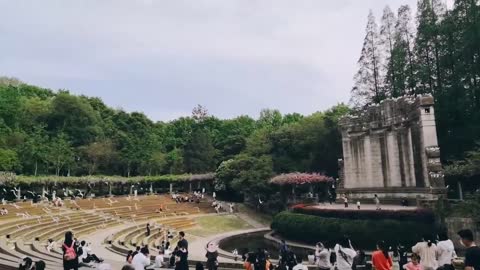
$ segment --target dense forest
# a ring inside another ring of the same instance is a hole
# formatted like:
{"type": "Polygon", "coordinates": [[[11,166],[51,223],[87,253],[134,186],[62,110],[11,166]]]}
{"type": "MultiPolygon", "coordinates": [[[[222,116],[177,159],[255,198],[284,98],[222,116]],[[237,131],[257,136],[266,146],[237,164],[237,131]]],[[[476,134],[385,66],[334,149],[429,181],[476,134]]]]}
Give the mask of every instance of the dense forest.
{"type": "MultiPolygon", "coordinates": [[[[243,176],[249,180],[262,178],[262,183],[275,173],[295,171],[320,172],[335,176],[337,172],[337,158],[341,156],[340,136],[337,130],[337,119],[349,111],[345,105],[338,105],[325,112],[319,112],[305,117],[298,114],[282,114],[276,110],[262,110],[258,119],[242,116],[232,119],[222,120],[208,114],[207,110],[201,106],[194,108],[191,116],[180,118],[170,122],[153,122],[143,114],[137,112],[129,113],[108,107],[98,98],[72,95],[67,91],[53,91],[26,84],[12,78],[1,78],[0,83],[0,170],[27,175],[57,175],[64,176],[97,175],[112,175],[131,176],[215,172],[220,165],[220,175],[231,174],[233,170],[248,170],[252,174],[243,176]]],[[[238,177],[224,178],[232,180],[238,177]]]]}
{"type": "Polygon", "coordinates": [[[464,177],[478,177],[480,173],[480,150],[477,146],[480,138],[480,6],[478,0],[455,0],[453,7],[447,8],[444,0],[418,0],[417,11],[414,20],[410,6],[401,6],[396,13],[386,6],[378,24],[372,12],[368,15],[365,38],[358,63],[359,69],[354,78],[351,101],[354,107],[361,108],[388,98],[396,98],[404,95],[429,94],[434,95],[438,135],[444,163],[451,165],[447,167],[447,176],[464,177]]]}

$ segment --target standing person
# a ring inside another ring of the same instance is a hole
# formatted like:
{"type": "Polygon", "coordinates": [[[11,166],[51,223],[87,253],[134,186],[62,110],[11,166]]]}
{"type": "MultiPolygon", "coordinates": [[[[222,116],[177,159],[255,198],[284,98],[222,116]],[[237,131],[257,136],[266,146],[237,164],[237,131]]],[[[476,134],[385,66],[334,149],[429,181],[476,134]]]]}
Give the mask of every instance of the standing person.
{"type": "Polygon", "coordinates": [[[180,231],[179,234],[179,240],[177,244],[177,247],[179,247],[181,243],[183,247],[187,250],[188,250],[188,242],[185,238],[185,233],[182,231],[180,231]]]}
{"type": "Polygon", "coordinates": [[[146,235],[147,237],[150,236],[151,231],[150,227],[150,223],[147,223],[146,228],[146,235]]]}
{"type": "Polygon", "coordinates": [[[357,209],[360,210],[361,210],[361,202],[359,201],[357,201],[357,209]]]}
{"type": "Polygon", "coordinates": [[[338,269],[339,270],[350,270],[352,269],[353,261],[354,258],[357,254],[355,250],[353,248],[350,241],[347,237],[343,237],[335,247],[334,249],[336,256],[336,265],[338,269]]]}
{"type": "Polygon", "coordinates": [[[214,243],[209,243],[206,248],[206,255],[205,255],[207,259],[206,266],[208,270],[216,270],[218,266],[218,262],[217,257],[218,259],[218,253],[217,248],[214,243]]]}
{"type": "Polygon", "coordinates": [[[437,255],[439,268],[446,265],[450,265],[451,267],[453,259],[457,257],[456,254],[453,242],[449,239],[446,232],[443,232],[438,235],[439,242],[437,244],[437,255]]]}
{"type": "Polygon", "coordinates": [[[362,266],[366,266],[366,256],[364,251],[363,250],[359,250],[353,260],[352,266],[352,270],[357,270],[357,267],[362,266]]]}
{"type": "Polygon", "coordinates": [[[374,197],[374,202],[376,206],[376,210],[381,210],[380,200],[377,194],[375,194],[374,197]]]}
{"type": "Polygon", "coordinates": [[[151,263],[149,256],[148,249],[144,247],[145,248],[141,248],[139,253],[135,255],[131,263],[135,270],[144,270],[145,268],[146,267],[150,265],[151,263]]]}
{"type": "Polygon", "coordinates": [[[317,267],[321,270],[330,270],[332,266],[330,262],[331,251],[320,242],[319,241],[316,245],[315,254],[315,259],[317,267]]]}
{"type": "Polygon", "coordinates": [[[280,255],[282,258],[286,258],[288,254],[289,250],[288,245],[287,245],[285,240],[283,238],[281,241],[280,254],[280,255]]]}
{"type": "Polygon", "coordinates": [[[126,262],[130,264],[132,263],[133,257],[134,257],[133,252],[132,250],[129,250],[126,257],[126,262]]]}
{"type": "Polygon", "coordinates": [[[214,191],[212,196],[215,201],[216,199],[216,192],[214,191]]]}
{"type": "Polygon", "coordinates": [[[479,270],[480,268],[480,247],[477,246],[474,241],[474,236],[472,231],[467,229],[466,230],[462,230],[458,232],[458,236],[459,235],[461,239],[460,243],[467,248],[465,255],[465,270],[479,270]]]}
{"type": "Polygon", "coordinates": [[[384,241],[379,241],[377,244],[377,251],[373,252],[372,257],[372,264],[375,268],[377,270],[391,270],[393,266],[393,262],[388,250],[384,241]]]}
{"type": "Polygon", "coordinates": [[[406,265],[408,262],[408,256],[407,249],[403,246],[399,244],[398,246],[397,244],[397,251],[399,255],[399,269],[402,270],[404,265],[406,265]]]}
{"type": "Polygon", "coordinates": [[[420,263],[424,269],[425,270],[434,270],[438,268],[438,263],[436,259],[437,248],[435,244],[433,243],[432,242],[430,236],[424,236],[422,240],[422,241],[418,243],[413,247],[412,248],[412,252],[417,254],[421,257],[420,263]]]}
{"type": "Polygon", "coordinates": [[[78,254],[77,256],[78,246],[76,242],[75,242],[73,238],[73,234],[70,230],[65,233],[65,238],[64,242],[62,246],[63,256],[63,266],[64,270],[78,270],[78,254]]]}
{"type": "Polygon", "coordinates": [[[264,269],[266,262],[266,255],[264,250],[260,248],[257,250],[256,257],[256,262],[254,265],[254,269],[256,270],[260,269],[264,269]]]}
{"type": "Polygon", "coordinates": [[[186,246],[185,245],[186,242],[183,242],[179,241],[178,248],[176,252],[175,253],[175,270],[189,270],[188,261],[188,251],[186,246]]]}
{"type": "Polygon", "coordinates": [[[140,249],[141,247],[140,246],[136,246],[136,250],[132,253],[132,257],[135,257],[139,252],[140,254],[140,249]]]}
{"type": "Polygon", "coordinates": [[[342,198],[344,203],[344,207],[347,208],[348,208],[348,198],[346,194],[343,194],[342,198]]]}

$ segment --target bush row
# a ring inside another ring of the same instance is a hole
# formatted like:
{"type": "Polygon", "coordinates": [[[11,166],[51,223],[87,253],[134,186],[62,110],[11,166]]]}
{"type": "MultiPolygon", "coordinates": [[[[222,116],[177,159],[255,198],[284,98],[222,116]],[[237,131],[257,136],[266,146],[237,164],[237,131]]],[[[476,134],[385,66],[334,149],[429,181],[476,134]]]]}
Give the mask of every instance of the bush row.
{"type": "Polygon", "coordinates": [[[390,245],[394,245],[401,244],[410,247],[420,240],[423,235],[430,234],[434,234],[436,230],[433,223],[429,224],[421,222],[392,220],[360,220],[329,218],[301,214],[288,212],[281,212],[274,217],[271,228],[287,239],[304,242],[310,244],[314,244],[319,241],[331,245],[338,242],[341,237],[346,236],[350,237],[355,248],[359,248],[367,250],[374,250],[377,241],[382,240],[386,241],[390,245]]]}
{"type": "Polygon", "coordinates": [[[78,177],[48,176],[25,176],[21,175],[5,176],[0,175],[0,185],[14,186],[17,185],[40,185],[38,186],[54,183],[64,185],[85,185],[88,183],[96,183],[109,182],[115,184],[135,184],[140,183],[144,184],[167,183],[185,182],[194,181],[210,181],[215,179],[215,173],[207,173],[205,174],[193,174],[171,175],[145,176],[124,177],[120,176],[103,176],[99,175],[78,177]]]}
{"type": "Polygon", "coordinates": [[[342,210],[311,208],[307,206],[303,205],[297,205],[292,208],[295,213],[311,215],[323,217],[333,218],[348,219],[359,219],[378,220],[389,219],[394,220],[413,221],[427,223],[433,223],[435,219],[434,212],[428,209],[406,210],[383,210],[379,211],[375,210],[365,210],[359,211],[355,209],[347,210],[349,209],[342,210]]]}

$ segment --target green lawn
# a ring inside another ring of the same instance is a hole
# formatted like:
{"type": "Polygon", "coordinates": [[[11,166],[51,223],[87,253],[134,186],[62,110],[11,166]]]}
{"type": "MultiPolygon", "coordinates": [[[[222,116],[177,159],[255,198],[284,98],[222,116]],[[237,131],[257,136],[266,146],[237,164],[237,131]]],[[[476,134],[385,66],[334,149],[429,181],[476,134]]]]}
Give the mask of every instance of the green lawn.
{"type": "Polygon", "coordinates": [[[252,227],[244,221],[236,216],[232,215],[224,215],[220,216],[212,216],[200,217],[195,219],[197,226],[188,232],[193,235],[204,237],[226,232],[238,230],[251,229],[252,227]]]}

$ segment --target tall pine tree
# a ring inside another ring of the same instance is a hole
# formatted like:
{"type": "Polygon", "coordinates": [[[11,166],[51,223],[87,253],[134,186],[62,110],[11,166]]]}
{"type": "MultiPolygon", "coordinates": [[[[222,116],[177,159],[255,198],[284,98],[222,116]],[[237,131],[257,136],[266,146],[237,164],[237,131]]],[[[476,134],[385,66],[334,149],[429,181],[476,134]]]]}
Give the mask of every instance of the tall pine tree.
{"type": "Polygon", "coordinates": [[[420,94],[427,93],[434,94],[441,89],[441,77],[439,48],[438,35],[438,18],[432,6],[432,0],[419,0],[417,7],[417,33],[414,46],[416,65],[416,77],[417,85],[415,93],[420,94]]]}
{"type": "Polygon", "coordinates": [[[396,19],[394,14],[391,10],[387,5],[383,11],[382,19],[381,17],[380,35],[379,37],[380,41],[382,56],[381,74],[384,79],[384,90],[387,95],[396,95],[399,91],[398,86],[396,81],[398,76],[399,71],[396,67],[396,61],[393,59],[395,38],[396,35],[395,30],[396,19]]]}
{"type": "Polygon", "coordinates": [[[351,92],[352,95],[351,102],[354,106],[358,107],[373,103],[378,103],[386,97],[382,84],[382,80],[380,72],[380,67],[381,63],[378,28],[372,11],[369,11],[368,20],[366,29],[366,33],[360,57],[358,61],[359,70],[354,77],[354,86],[351,92]]]}
{"type": "Polygon", "coordinates": [[[395,26],[395,31],[394,42],[391,59],[392,64],[390,65],[394,71],[396,79],[392,88],[391,96],[396,97],[408,94],[413,94],[415,85],[414,70],[415,70],[414,63],[414,57],[412,49],[412,43],[414,39],[414,32],[412,22],[410,6],[404,5],[398,9],[397,20],[395,26]]]}

